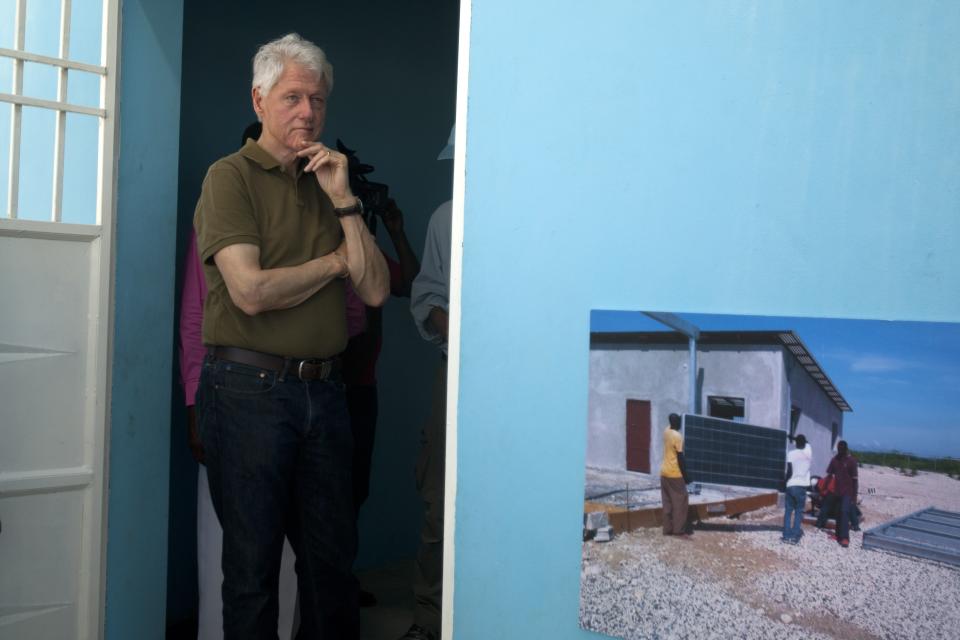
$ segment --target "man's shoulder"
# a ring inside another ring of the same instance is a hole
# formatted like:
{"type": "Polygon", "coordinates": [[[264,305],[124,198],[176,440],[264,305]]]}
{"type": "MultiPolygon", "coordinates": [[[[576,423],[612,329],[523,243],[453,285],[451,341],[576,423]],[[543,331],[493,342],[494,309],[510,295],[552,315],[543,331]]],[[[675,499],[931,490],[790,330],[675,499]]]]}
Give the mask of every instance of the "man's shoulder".
{"type": "Polygon", "coordinates": [[[255,163],[245,156],[242,149],[217,159],[208,167],[208,175],[215,172],[222,171],[227,171],[237,173],[244,173],[249,172],[255,163]]]}
{"type": "Polygon", "coordinates": [[[218,159],[209,166],[204,180],[203,189],[207,192],[223,194],[237,192],[248,192],[261,184],[262,176],[269,173],[259,165],[257,161],[244,154],[244,148],[218,159]]]}
{"type": "Polygon", "coordinates": [[[435,232],[440,232],[447,230],[448,234],[452,223],[452,200],[447,200],[438,206],[431,215],[427,227],[435,232]]]}

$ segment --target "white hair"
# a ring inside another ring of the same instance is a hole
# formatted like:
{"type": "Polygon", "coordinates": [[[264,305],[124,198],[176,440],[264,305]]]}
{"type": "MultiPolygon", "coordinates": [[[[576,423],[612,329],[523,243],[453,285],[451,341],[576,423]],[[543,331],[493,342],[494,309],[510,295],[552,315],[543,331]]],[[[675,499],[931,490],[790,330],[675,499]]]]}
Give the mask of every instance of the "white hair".
{"type": "Polygon", "coordinates": [[[331,92],[333,87],[333,68],[322,49],[295,33],[290,33],[260,47],[253,59],[253,72],[252,87],[258,89],[263,97],[267,95],[276,83],[284,71],[284,64],[288,61],[298,64],[314,72],[326,82],[327,92],[331,92]]]}

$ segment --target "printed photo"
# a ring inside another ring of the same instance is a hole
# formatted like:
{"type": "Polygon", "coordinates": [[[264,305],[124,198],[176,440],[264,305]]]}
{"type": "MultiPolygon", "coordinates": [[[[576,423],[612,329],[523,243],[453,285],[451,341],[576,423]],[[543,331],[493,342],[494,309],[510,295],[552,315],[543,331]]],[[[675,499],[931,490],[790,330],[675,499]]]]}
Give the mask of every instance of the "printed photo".
{"type": "Polygon", "coordinates": [[[960,324],[719,315],[668,312],[595,310],[591,314],[579,621],[583,628],[618,638],[735,638],[794,639],[955,638],[960,625],[960,378],[960,324]]]}

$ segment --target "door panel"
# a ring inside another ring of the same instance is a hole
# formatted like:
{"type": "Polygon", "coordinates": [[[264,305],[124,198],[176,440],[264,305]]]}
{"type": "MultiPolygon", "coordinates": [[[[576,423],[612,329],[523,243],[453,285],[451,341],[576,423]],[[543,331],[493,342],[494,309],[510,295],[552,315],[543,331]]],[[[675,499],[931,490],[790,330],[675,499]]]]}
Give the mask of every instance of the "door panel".
{"type": "Polygon", "coordinates": [[[100,319],[104,302],[100,298],[100,229],[94,226],[55,225],[56,230],[48,233],[26,223],[6,222],[0,228],[0,386],[0,640],[94,638],[99,620],[101,574],[104,408],[106,349],[100,319]]]}
{"type": "Polygon", "coordinates": [[[650,473],[650,447],[651,435],[650,430],[651,420],[650,416],[651,406],[651,401],[628,399],[626,405],[626,466],[627,470],[645,473],[650,473]]]}

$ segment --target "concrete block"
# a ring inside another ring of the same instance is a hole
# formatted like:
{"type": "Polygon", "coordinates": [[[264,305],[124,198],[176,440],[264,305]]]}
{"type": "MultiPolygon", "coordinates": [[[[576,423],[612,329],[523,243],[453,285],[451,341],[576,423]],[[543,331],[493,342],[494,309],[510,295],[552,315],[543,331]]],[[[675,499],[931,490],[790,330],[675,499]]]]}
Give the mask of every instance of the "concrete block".
{"type": "Polygon", "coordinates": [[[594,512],[589,512],[585,514],[585,528],[591,530],[596,530],[609,525],[609,521],[608,514],[604,511],[598,511],[594,512]]]}
{"type": "Polygon", "coordinates": [[[594,541],[599,542],[607,542],[613,539],[613,526],[608,525],[598,528],[597,531],[595,538],[594,536],[594,541]]]}

